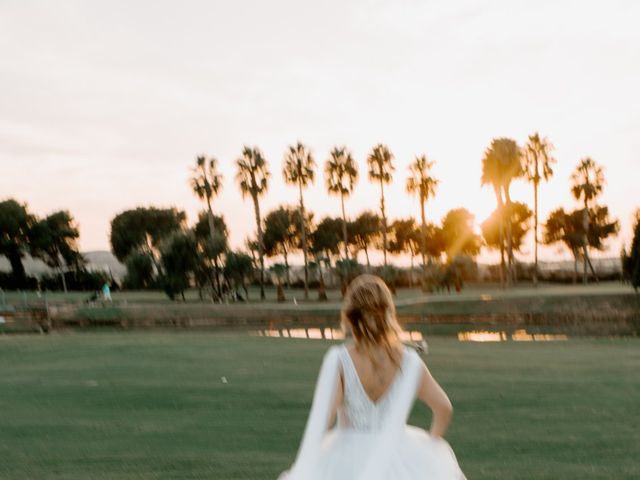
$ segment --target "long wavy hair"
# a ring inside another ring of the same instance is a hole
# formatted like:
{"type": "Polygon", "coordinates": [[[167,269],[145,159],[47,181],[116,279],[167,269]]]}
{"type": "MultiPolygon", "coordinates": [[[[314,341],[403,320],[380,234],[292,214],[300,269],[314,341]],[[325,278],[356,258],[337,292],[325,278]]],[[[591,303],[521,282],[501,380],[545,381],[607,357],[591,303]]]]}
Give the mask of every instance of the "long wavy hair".
{"type": "Polygon", "coordinates": [[[367,351],[369,347],[382,346],[392,361],[397,364],[397,358],[393,355],[394,349],[400,342],[400,334],[402,330],[398,323],[392,295],[388,287],[380,277],[368,274],[364,274],[355,278],[349,285],[346,292],[341,312],[341,320],[344,329],[350,329],[356,342],[364,346],[367,351]]]}

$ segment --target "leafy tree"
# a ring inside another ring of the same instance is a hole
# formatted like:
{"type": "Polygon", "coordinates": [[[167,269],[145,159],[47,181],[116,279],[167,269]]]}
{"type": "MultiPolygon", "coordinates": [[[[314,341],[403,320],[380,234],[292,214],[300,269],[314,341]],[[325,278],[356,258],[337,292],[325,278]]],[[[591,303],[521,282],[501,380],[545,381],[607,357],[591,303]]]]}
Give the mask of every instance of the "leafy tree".
{"type": "Polygon", "coordinates": [[[414,162],[409,167],[409,174],[406,185],[407,192],[413,195],[417,195],[420,203],[421,217],[421,232],[420,239],[421,243],[420,250],[422,259],[423,271],[426,267],[426,248],[427,226],[425,215],[425,204],[429,199],[434,197],[439,181],[431,175],[431,170],[435,162],[428,161],[426,154],[415,158],[414,162]]]}
{"type": "Polygon", "coordinates": [[[380,208],[381,212],[382,242],[384,261],[384,265],[387,266],[387,250],[388,246],[387,235],[387,221],[385,207],[384,184],[389,184],[392,179],[392,174],[395,169],[393,162],[394,157],[388,147],[382,144],[377,144],[367,157],[369,180],[379,182],[380,188],[380,208]]]}
{"type": "Polygon", "coordinates": [[[228,282],[233,284],[235,289],[238,290],[241,285],[245,293],[245,298],[249,300],[249,294],[247,284],[252,278],[254,271],[253,261],[250,255],[242,252],[235,252],[231,251],[227,253],[223,272],[228,282]]]}
{"type": "Polygon", "coordinates": [[[357,165],[350,152],[344,146],[333,148],[330,154],[330,158],[325,162],[325,176],[326,186],[329,193],[340,195],[342,215],[342,230],[345,260],[349,260],[348,246],[349,242],[348,240],[347,221],[344,200],[352,194],[358,178],[358,170],[357,165]]]}
{"type": "Polygon", "coordinates": [[[582,245],[582,216],[580,211],[576,211],[569,213],[565,212],[563,208],[559,208],[551,212],[544,225],[543,234],[543,242],[548,245],[561,242],[570,250],[574,258],[574,273],[573,282],[576,283],[577,279],[577,264],[580,254],[580,249],[582,245]]]}
{"type": "Polygon", "coordinates": [[[339,248],[342,240],[341,236],[342,232],[342,219],[337,218],[325,217],[318,224],[311,234],[312,251],[317,254],[321,254],[330,260],[331,256],[339,254],[339,248]]]}
{"type": "Polygon", "coordinates": [[[534,261],[533,282],[537,285],[538,257],[538,188],[541,181],[548,181],[553,174],[552,166],[556,161],[551,154],[554,147],[546,137],[541,138],[537,132],[528,137],[528,141],[523,150],[524,166],[525,175],[528,181],[533,184],[534,192],[534,261]]]}
{"type": "Polygon", "coordinates": [[[124,288],[139,289],[148,288],[152,286],[153,278],[153,262],[147,253],[133,252],[126,259],[125,264],[127,272],[124,279],[123,284],[124,288]]]}
{"type": "Polygon", "coordinates": [[[182,230],[186,221],[186,214],[182,211],[175,208],[161,209],[154,207],[139,207],[135,209],[128,210],[116,215],[111,222],[110,242],[113,253],[119,261],[124,262],[129,255],[135,252],[142,252],[147,254],[152,260],[157,271],[158,265],[159,250],[163,242],[174,233],[182,230]]]}
{"type": "Polygon", "coordinates": [[[473,257],[479,253],[481,244],[481,240],[479,236],[474,233],[474,216],[467,210],[463,208],[457,208],[449,211],[442,220],[442,233],[447,255],[450,261],[459,255],[465,254],[473,257]]]}
{"type": "Polygon", "coordinates": [[[637,293],[640,286],[640,210],[636,214],[635,221],[633,229],[634,233],[629,255],[623,254],[623,267],[625,275],[629,280],[637,293]]]}
{"type": "Polygon", "coordinates": [[[198,267],[197,249],[195,237],[192,232],[175,232],[162,247],[160,260],[162,267],[162,273],[161,282],[166,293],[172,301],[179,295],[185,300],[184,292],[189,286],[189,281],[190,277],[198,267]]]}
{"type": "Polygon", "coordinates": [[[84,259],[80,253],[76,242],[79,237],[79,231],[71,214],[67,211],[58,211],[35,223],[30,232],[30,241],[31,255],[42,260],[50,267],[59,271],[64,291],[67,292],[67,287],[64,270],[68,266],[73,266],[77,269],[84,264],[84,259]]]}
{"type": "Polygon", "coordinates": [[[193,229],[194,234],[201,264],[198,273],[203,275],[197,275],[197,283],[202,286],[199,280],[207,278],[211,286],[212,299],[220,299],[222,296],[222,290],[219,275],[222,262],[222,256],[228,249],[228,231],[224,217],[215,215],[210,212],[201,212],[197,222],[193,229]],[[211,233],[211,225],[213,225],[213,233],[211,233]]]}
{"type": "Polygon", "coordinates": [[[239,185],[243,197],[250,196],[253,200],[257,231],[257,236],[260,271],[260,292],[261,300],[265,300],[264,281],[264,243],[260,212],[259,198],[267,192],[270,174],[267,162],[263,155],[257,147],[252,148],[245,146],[242,151],[242,155],[236,162],[238,170],[236,175],[236,179],[239,185]]]}
{"type": "Polygon", "coordinates": [[[339,249],[342,238],[343,219],[337,218],[325,217],[320,221],[311,234],[311,250],[313,254],[320,274],[319,299],[326,300],[326,294],[324,291],[324,279],[322,269],[322,262],[324,261],[331,268],[331,257],[339,255],[339,249]]]}
{"type": "Polygon", "coordinates": [[[587,284],[587,266],[589,265],[593,272],[593,267],[590,262],[588,250],[589,240],[589,204],[601,194],[605,183],[603,170],[595,161],[588,157],[586,157],[579,162],[571,177],[572,185],[571,191],[576,200],[583,200],[582,227],[583,269],[583,283],[587,284]]]}
{"type": "Polygon", "coordinates": [[[285,302],[286,299],[282,285],[286,270],[284,265],[280,263],[275,263],[269,269],[272,274],[276,280],[275,282],[277,287],[277,302],[285,302]]]}
{"type": "Polygon", "coordinates": [[[304,263],[304,293],[305,299],[308,299],[308,261],[307,234],[304,220],[306,216],[305,211],[303,195],[303,189],[314,182],[315,161],[309,149],[300,142],[295,145],[289,146],[288,150],[285,155],[283,171],[283,177],[286,183],[297,186],[299,191],[299,205],[300,211],[299,216],[302,248],[304,263]]]}
{"type": "Polygon", "coordinates": [[[430,261],[433,260],[439,261],[442,255],[447,250],[442,228],[432,223],[428,223],[426,226],[425,247],[425,254],[430,261]]]}
{"type": "Polygon", "coordinates": [[[368,253],[369,249],[377,240],[380,234],[381,220],[379,216],[374,213],[369,211],[364,211],[356,219],[348,224],[349,236],[350,242],[353,246],[356,252],[354,256],[357,261],[357,251],[364,250],[367,263],[367,270],[370,271],[370,262],[368,253]]]}
{"type": "Polygon", "coordinates": [[[513,256],[511,224],[505,221],[503,207],[511,203],[509,191],[512,180],[522,175],[521,152],[516,142],[508,138],[498,138],[492,140],[490,147],[486,150],[482,160],[482,170],[481,185],[492,184],[497,201],[497,210],[503,213],[500,216],[499,238],[501,261],[501,283],[504,283],[505,273],[504,250],[504,224],[507,224],[506,232],[508,267],[507,284],[510,284],[513,277],[513,256]]]}
{"type": "MultiPolygon", "coordinates": [[[[520,251],[527,233],[530,227],[529,223],[533,214],[526,204],[519,202],[512,202],[509,207],[505,207],[505,213],[506,221],[511,224],[513,250],[520,251]]],[[[481,228],[486,245],[490,248],[500,249],[500,237],[499,233],[501,212],[496,210],[482,223],[481,228]]]]}
{"type": "Polygon", "coordinates": [[[276,209],[269,212],[266,216],[264,222],[264,240],[265,254],[269,257],[273,257],[277,255],[282,255],[284,262],[286,273],[286,280],[287,286],[290,286],[290,269],[288,261],[288,254],[297,249],[297,238],[299,229],[295,223],[298,218],[294,209],[285,206],[281,206],[276,209]]]}
{"type": "Polygon", "coordinates": [[[11,266],[13,275],[19,287],[25,286],[26,276],[22,260],[22,258],[28,249],[29,237],[29,233],[35,221],[35,217],[29,213],[26,204],[21,204],[12,198],[4,201],[0,202],[0,256],[6,256],[11,266]]]}
{"type": "Polygon", "coordinates": [[[389,253],[396,254],[409,253],[410,257],[410,273],[409,278],[411,287],[413,283],[414,257],[420,251],[414,240],[420,237],[420,233],[416,234],[418,231],[413,218],[395,220],[391,225],[391,239],[389,245],[389,253]]]}

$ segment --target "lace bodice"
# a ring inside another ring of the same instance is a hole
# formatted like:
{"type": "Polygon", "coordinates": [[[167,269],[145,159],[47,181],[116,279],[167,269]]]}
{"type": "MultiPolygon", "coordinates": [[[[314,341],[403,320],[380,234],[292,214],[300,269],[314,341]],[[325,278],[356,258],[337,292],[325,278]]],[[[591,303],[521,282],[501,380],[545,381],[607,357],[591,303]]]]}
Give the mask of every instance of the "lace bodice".
{"type": "Polygon", "coordinates": [[[371,400],[365,391],[346,346],[341,346],[340,351],[340,360],[342,367],[344,382],[344,398],[343,403],[338,410],[338,428],[367,432],[379,430],[383,420],[393,401],[395,392],[407,364],[408,354],[404,351],[401,369],[396,374],[391,385],[381,398],[375,402],[371,400]]]}

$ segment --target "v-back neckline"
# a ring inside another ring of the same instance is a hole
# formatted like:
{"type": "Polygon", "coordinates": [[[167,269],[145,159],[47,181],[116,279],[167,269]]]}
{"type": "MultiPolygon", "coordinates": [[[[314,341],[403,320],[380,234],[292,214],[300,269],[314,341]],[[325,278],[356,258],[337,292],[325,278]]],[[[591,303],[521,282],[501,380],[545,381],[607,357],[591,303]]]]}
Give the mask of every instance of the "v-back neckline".
{"type": "Polygon", "coordinates": [[[402,366],[403,368],[406,354],[405,352],[405,348],[402,348],[400,367],[398,367],[392,379],[387,387],[382,394],[374,401],[367,392],[360,378],[360,376],[346,344],[344,347],[344,351],[354,375],[360,390],[369,403],[375,407],[379,407],[384,401],[396,384],[402,372],[402,366]]]}

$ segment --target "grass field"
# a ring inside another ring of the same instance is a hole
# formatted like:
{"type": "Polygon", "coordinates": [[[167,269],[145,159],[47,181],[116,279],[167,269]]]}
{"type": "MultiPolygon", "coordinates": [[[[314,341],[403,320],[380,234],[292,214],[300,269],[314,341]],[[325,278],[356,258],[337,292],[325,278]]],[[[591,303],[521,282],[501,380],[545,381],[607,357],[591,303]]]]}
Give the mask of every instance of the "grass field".
{"type": "MultiPolygon", "coordinates": [[[[273,479],[292,461],[303,429],[317,371],[328,342],[198,333],[110,333],[106,332],[41,336],[0,336],[0,479],[273,479]]],[[[640,479],[640,339],[583,339],[557,343],[506,343],[490,344],[460,343],[452,339],[432,338],[427,363],[449,393],[455,406],[454,423],[448,437],[469,479],[564,479],[640,479]]],[[[410,420],[415,424],[428,426],[428,410],[417,406],[410,420]]]]}

